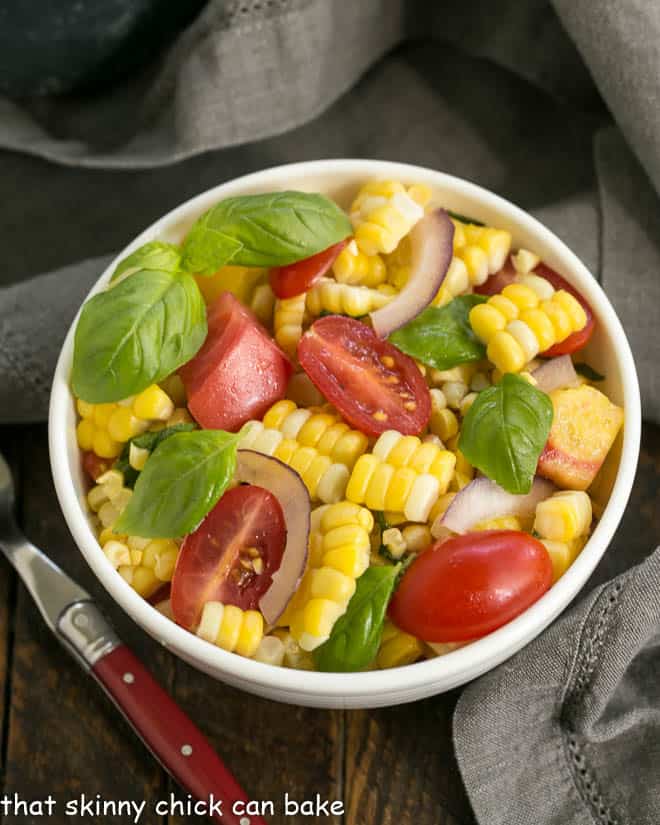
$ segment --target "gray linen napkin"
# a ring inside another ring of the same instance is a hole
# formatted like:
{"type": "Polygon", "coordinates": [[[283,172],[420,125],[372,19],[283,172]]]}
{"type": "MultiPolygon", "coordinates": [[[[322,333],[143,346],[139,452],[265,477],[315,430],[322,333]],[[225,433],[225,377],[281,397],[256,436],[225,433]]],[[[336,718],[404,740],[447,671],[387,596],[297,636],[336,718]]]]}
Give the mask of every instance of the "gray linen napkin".
{"type": "MultiPolygon", "coordinates": [[[[660,420],[660,387],[654,372],[660,352],[653,316],[660,297],[660,204],[655,190],[660,186],[660,6],[640,0],[543,0],[431,4],[398,0],[368,0],[348,4],[324,0],[212,1],[155,66],[113,92],[93,99],[0,100],[0,144],[18,153],[0,153],[0,237],[3,243],[0,301],[0,423],[45,418],[47,390],[58,347],[80,301],[109,258],[96,256],[118,249],[150,221],[189,196],[223,180],[276,163],[319,157],[380,157],[417,163],[473,179],[519,203],[557,232],[591,268],[612,298],[632,343],[641,380],[645,415],[660,420]],[[50,270],[48,275],[24,282],[26,276],[50,270]],[[38,157],[76,168],[46,165],[38,157]],[[614,115],[614,126],[596,91],[614,115]]],[[[593,594],[516,657],[466,690],[456,710],[455,746],[471,800],[482,824],[581,825],[585,822],[657,825],[660,778],[649,769],[642,786],[629,776],[626,764],[657,747],[658,695],[647,690],[658,666],[657,645],[660,564],[657,556],[625,578],[610,609],[607,595],[593,594]],[[588,800],[587,782],[602,795],[604,814],[588,800]],[[597,646],[590,641],[607,606],[597,646]],[[592,669],[578,669],[586,654],[592,669]]],[[[617,553],[617,564],[634,560],[617,553]]]]}

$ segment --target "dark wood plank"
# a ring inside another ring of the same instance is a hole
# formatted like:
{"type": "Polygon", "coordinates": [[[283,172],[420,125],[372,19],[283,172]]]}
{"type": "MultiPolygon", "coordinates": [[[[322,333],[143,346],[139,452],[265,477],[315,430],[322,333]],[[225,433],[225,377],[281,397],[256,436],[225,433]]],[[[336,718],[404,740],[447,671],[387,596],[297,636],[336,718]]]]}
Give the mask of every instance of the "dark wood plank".
{"type": "MultiPolygon", "coordinates": [[[[325,711],[279,704],[253,696],[221,684],[178,662],[175,686],[175,695],[180,704],[200,726],[253,800],[273,801],[276,815],[265,818],[273,825],[288,823],[321,821],[330,825],[339,825],[343,818],[337,816],[324,818],[284,817],[284,794],[295,800],[314,799],[317,793],[324,800],[342,800],[343,740],[343,711],[325,711]]],[[[183,825],[190,822],[206,822],[203,818],[189,818],[176,815],[170,818],[169,825],[183,825]]]]}
{"type": "MultiPolygon", "coordinates": [[[[42,798],[51,793],[63,803],[49,821],[56,825],[71,821],[64,813],[63,802],[84,793],[89,797],[99,793],[104,799],[147,801],[150,805],[165,791],[164,775],[93,681],[82,671],[52,637],[24,588],[19,585],[16,612],[8,741],[4,793],[19,793],[24,800],[42,798]]],[[[45,426],[26,429],[23,456],[22,510],[24,529],[31,540],[47,552],[97,598],[126,639],[161,680],[167,683],[173,670],[172,658],[126,619],[101,588],[70,537],[56,500],[50,475],[45,426]]],[[[5,822],[26,822],[20,817],[8,816],[5,822]]],[[[97,822],[96,818],[80,817],[79,822],[97,822]]],[[[157,821],[151,814],[144,822],[151,824],[157,821]]]]}
{"type": "MultiPolygon", "coordinates": [[[[8,726],[8,697],[11,686],[10,676],[12,648],[13,644],[12,625],[16,596],[16,576],[11,566],[0,553],[0,721],[2,728],[0,734],[0,767],[4,776],[6,745],[8,726]]],[[[22,443],[22,431],[14,427],[2,427],[0,431],[0,449],[20,485],[20,454],[22,443]]]]}
{"type": "Polygon", "coordinates": [[[474,819],[456,766],[451,738],[451,720],[458,693],[452,692],[415,703],[391,708],[348,712],[346,727],[346,762],[345,767],[346,825],[453,825],[474,825],[474,819]]]}

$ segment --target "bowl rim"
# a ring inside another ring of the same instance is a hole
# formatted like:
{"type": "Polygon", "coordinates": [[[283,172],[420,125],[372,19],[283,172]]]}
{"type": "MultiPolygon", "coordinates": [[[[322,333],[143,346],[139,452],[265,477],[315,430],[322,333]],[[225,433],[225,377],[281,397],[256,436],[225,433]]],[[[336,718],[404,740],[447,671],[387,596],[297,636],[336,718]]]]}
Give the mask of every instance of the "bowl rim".
{"type": "Polygon", "coordinates": [[[76,543],[95,575],[122,609],[147,632],[187,662],[221,679],[224,675],[235,684],[251,685],[257,690],[302,696],[308,699],[356,700],[413,691],[438,683],[438,689],[468,681],[508,658],[539,634],[570,604],[605,552],[625,510],[636,472],[641,432],[641,408],[638,382],[633,357],[625,333],[616,313],[595,277],[562,240],[526,211],[473,182],[419,165],[367,159],[331,159],[300,162],[272,167],[218,184],[184,202],[151,224],[118,254],[93,285],[85,300],[104,286],[118,261],[144,243],[157,237],[166,229],[209,207],[213,202],[255,186],[281,188],[288,177],[351,172],[359,180],[380,177],[423,180],[431,185],[478,201],[484,208],[504,215],[563,259],[562,273],[581,290],[615,344],[613,353],[620,369],[625,420],[621,456],[611,496],[596,529],[572,566],[544,596],[518,617],[487,636],[440,657],[383,671],[351,673],[326,673],[277,667],[244,658],[212,645],[174,623],[134,591],[106,560],[85,514],[68,465],[67,435],[64,423],[72,401],[70,381],[74,331],[81,308],[73,320],[61,349],[53,379],[49,412],[49,452],[56,493],[66,521],[76,543]]]}

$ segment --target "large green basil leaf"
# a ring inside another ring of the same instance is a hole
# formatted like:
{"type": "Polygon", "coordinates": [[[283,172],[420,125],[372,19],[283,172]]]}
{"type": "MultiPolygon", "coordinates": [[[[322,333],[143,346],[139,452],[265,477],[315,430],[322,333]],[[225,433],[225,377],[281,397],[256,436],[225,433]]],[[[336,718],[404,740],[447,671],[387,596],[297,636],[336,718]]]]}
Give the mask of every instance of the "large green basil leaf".
{"type": "Polygon", "coordinates": [[[314,651],[314,660],[317,670],[328,672],[352,672],[361,670],[368,666],[376,656],[380,643],[387,607],[397,582],[401,568],[401,564],[394,566],[376,566],[368,568],[357,581],[356,590],[349,603],[346,613],[337,620],[328,640],[314,651]]]}
{"type": "Polygon", "coordinates": [[[195,429],[195,425],[191,423],[181,423],[155,431],[147,431],[130,439],[124,446],[120,455],[112,466],[124,475],[124,486],[133,488],[140,472],[132,467],[129,462],[131,445],[153,452],[159,444],[176,433],[190,431],[195,429]]]}
{"type": "Polygon", "coordinates": [[[110,289],[91,298],[83,307],[75,335],[72,384],[75,395],[90,403],[114,402],[130,396],[161,380],[193,357],[203,343],[207,333],[206,310],[202,295],[193,277],[189,274],[150,270],[141,270],[130,275],[110,289]]]}
{"type": "Polygon", "coordinates": [[[469,320],[469,312],[474,306],[487,300],[485,296],[471,294],[457,297],[441,308],[427,307],[417,317],[390,335],[389,340],[402,351],[427,365],[439,370],[445,370],[466,362],[480,360],[486,356],[486,349],[473,332],[469,320]]]}
{"type": "Polygon", "coordinates": [[[260,267],[272,267],[290,264],[315,254],[342,240],[352,233],[352,226],[346,214],[331,200],[321,195],[294,191],[279,192],[228,198],[218,203],[199,218],[193,226],[183,246],[183,266],[187,271],[208,275],[215,273],[219,267],[231,262],[236,265],[260,267]]]}
{"type": "Polygon", "coordinates": [[[506,373],[499,384],[482,391],[472,405],[463,421],[458,447],[468,461],[509,492],[515,494],[525,494],[530,491],[540,455],[547,441],[553,418],[553,406],[550,398],[518,375],[506,373]]]}
{"type": "Polygon", "coordinates": [[[140,247],[121,261],[115,269],[111,277],[111,282],[115,281],[123,275],[131,270],[145,269],[172,272],[179,271],[182,251],[176,245],[155,240],[147,243],[140,247]]]}
{"type": "Polygon", "coordinates": [[[218,430],[197,430],[190,432],[176,433],[161,443],[149,457],[135,485],[133,494],[115,526],[116,530],[124,534],[146,537],[174,538],[183,536],[193,531],[217,502],[226,489],[234,474],[237,448],[241,436],[218,430]]]}

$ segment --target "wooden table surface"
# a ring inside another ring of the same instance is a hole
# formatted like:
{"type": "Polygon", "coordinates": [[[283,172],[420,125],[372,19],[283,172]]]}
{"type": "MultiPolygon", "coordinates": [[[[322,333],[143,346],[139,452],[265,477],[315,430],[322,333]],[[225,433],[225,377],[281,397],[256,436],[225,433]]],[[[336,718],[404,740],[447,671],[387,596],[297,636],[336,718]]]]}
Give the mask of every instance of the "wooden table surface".
{"type": "MultiPolygon", "coordinates": [[[[273,800],[280,811],[269,822],[322,822],[349,825],[468,825],[475,822],[453,755],[450,725],[458,691],[400,707],[362,711],[328,711],[282,705],[260,699],[213,681],[172,656],[133,624],[97,582],[70,536],[56,500],[49,470],[46,427],[36,425],[0,429],[0,446],[17,474],[19,494],[19,519],[29,537],[96,597],[123,637],[205,733],[254,799],[273,800]],[[345,815],[325,818],[283,816],[281,802],[285,790],[296,800],[315,798],[345,801],[345,815]]],[[[1,823],[131,823],[131,817],[65,817],[64,801],[99,795],[103,800],[147,800],[142,825],[207,821],[193,817],[158,817],[152,806],[171,792],[179,793],[97,688],[53,639],[29,597],[3,559],[0,580],[0,696],[2,703],[2,793],[34,801],[51,794],[59,801],[55,814],[47,819],[34,815],[4,816],[1,823]]],[[[626,517],[594,580],[607,578],[650,552],[660,535],[660,510],[656,505],[660,474],[660,430],[646,426],[638,476],[626,517]]]]}

